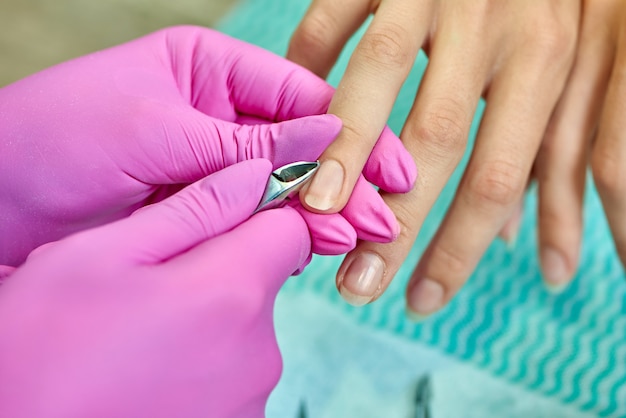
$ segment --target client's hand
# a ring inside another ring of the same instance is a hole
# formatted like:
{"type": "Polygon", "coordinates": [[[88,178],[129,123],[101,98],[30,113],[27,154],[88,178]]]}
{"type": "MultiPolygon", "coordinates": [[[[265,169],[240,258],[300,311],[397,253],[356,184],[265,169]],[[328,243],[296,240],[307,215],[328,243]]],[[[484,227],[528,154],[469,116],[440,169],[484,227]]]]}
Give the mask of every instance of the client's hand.
{"type": "Polygon", "coordinates": [[[376,299],[383,293],[409,253],[427,215],[466,150],[470,127],[481,96],[486,99],[487,107],[460,185],[444,220],[415,269],[407,288],[407,304],[410,310],[422,316],[431,314],[444,306],[468,279],[484,252],[515,211],[522,196],[547,125],[566,83],[575,54],[581,4],[571,0],[545,1],[509,0],[450,1],[440,0],[314,0],[309,11],[294,35],[288,57],[322,75],[327,74],[347,41],[372,12],[374,17],[351,57],[329,109],[342,119],[344,127],[339,136],[320,158],[321,168],[301,195],[306,205],[320,213],[332,213],[343,207],[361,170],[386,121],[421,47],[429,54],[429,62],[401,135],[420,168],[420,178],[412,192],[406,195],[386,195],[385,200],[394,211],[404,229],[399,239],[389,246],[363,241],[346,258],[337,276],[337,284],[343,296],[353,304],[362,304],[376,299]]]}

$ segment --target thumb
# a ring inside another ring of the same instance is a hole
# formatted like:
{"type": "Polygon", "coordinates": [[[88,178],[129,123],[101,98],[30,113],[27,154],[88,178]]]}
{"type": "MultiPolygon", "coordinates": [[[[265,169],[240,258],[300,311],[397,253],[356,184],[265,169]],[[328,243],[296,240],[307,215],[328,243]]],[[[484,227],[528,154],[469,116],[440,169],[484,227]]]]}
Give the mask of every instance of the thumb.
{"type": "Polygon", "coordinates": [[[180,135],[181,139],[169,141],[175,149],[165,157],[170,160],[160,165],[165,172],[160,173],[161,178],[153,179],[156,184],[190,183],[229,166],[248,159],[261,158],[271,161],[274,169],[296,161],[315,161],[328,145],[336,138],[341,128],[341,120],[333,115],[322,115],[310,116],[278,123],[257,123],[244,125],[211,117],[192,109],[194,116],[190,118],[185,118],[185,124],[181,124],[179,118],[172,122],[173,126],[167,128],[171,135],[180,135]]]}
{"type": "Polygon", "coordinates": [[[289,207],[285,207],[258,213],[232,230],[210,240],[204,242],[188,252],[168,261],[167,266],[173,270],[172,277],[183,278],[206,283],[208,278],[214,277],[236,289],[244,289],[251,298],[255,290],[274,297],[286,279],[308,262],[311,249],[310,235],[306,223],[297,211],[289,207]]]}
{"type": "Polygon", "coordinates": [[[250,217],[260,201],[272,169],[268,160],[256,159],[234,165],[207,177],[189,186],[172,196],[156,204],[142,208],[128,218],[101,228],[100,242],[132,258],[134,262],[139,261],[148,264],[157,263],[175,256],[209,239],[228,231],[250,217]]]}

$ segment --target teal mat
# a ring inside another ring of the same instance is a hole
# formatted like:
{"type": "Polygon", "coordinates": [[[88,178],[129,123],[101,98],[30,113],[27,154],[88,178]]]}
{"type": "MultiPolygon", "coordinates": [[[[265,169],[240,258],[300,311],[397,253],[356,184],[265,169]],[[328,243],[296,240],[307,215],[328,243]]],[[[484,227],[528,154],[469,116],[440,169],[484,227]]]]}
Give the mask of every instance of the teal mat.
{"type": "MultiPolygon", "coordinates": [[[[467,155],[429,217],[410,256],[384,297],[372,305],[358,309],[350,307],[341,300],[335,288],[334,275],[340,262],[339,258],[317,257],[302,276],[288,282],[282,295],[310,292],[323,296],[356,322],[411,340],[419,340],[449,355],[465,361],[500,378],[534,392],[599,416],[626,417],[626,285],[623,270],[617,257],[599,200],[590,181],[585,203],[585,225],[581,267],[572,285],[562,294],[554,296],[546,292],[541,283],[536,241],[536,196],[532,189],[525,203],[525,213],[516,248],[512,251],[499,241],[491,245],[469,282],[447,308],[423,324],[415,325],[404,319],[404,289],[411,271],[429,239],[434,233],[452,197],[466,159],[467,155]]],[[[220,29],[231,35],[284,55],[290,35],[306,9],[308,2],[295,0],[250,0],[240,5],[222,24],[220,29]]],[[[427,62],[421,55],[399,97],[389,122],[394,131],[399,131],[413,101],[414,94],[427,62]]],[[[336,84],[347,63],[348,55],[344,54],[330,76],[330,83],[336,84]]],[[[482,105],[474,122],[471,136],[473,140],[482,110],[482,105]]],[[[352,39],[349,50],[354,47],[356,39],[352,39]]]]}

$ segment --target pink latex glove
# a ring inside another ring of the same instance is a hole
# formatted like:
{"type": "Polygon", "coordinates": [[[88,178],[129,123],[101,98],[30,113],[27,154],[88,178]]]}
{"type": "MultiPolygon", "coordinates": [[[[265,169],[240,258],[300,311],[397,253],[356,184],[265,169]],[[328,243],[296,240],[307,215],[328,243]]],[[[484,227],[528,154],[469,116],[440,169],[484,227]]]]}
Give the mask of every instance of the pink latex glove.
{"type": "MultiPolygon", "coordinates": [[[[33,248],[81,230],[123,218],[144,205],[162,200],[185,185],[239,161],[260,157],[269,159],[275,167],[299,160],[315,160],[338,133],[341,124],[331,116],[321,116],[327,109],[334,90],[315,75],[271,53],[211,30],[195,27],[178,27],[163,30],[126,44],[67,62],[0,89],[0,264],[19,265],[33,248]],[[252,119],[268,122],[261,125],[242,125],[238,122],[252,119]],[[321,115],[275,124],[270,123],[308,116],[321,115]]],[[[351,206],[338,216],[304,214],[312,235],[314,252],[324,254],[339,254],[352,249],[358,238],[382,242],[393,240],[400,230],[395,217],[374,190],[363,181],[360,190],[354,193],[351,206]]],[[[413,161],[397,137],[388,130],[381,138],[364,170],[367,179],[386,190],[394,192],[407,192],[415,182],[416,171],[413,161]]]]}
{"type": "Polygon", "coordinates": [[[266,401],[280,374],[282,365],[271,320],[275,295],[288,276],[304,262],[310,251],[309,231],[301,216],[290,207],[258,213],[246,221],[260,199],[272,164],[260,159],[240,163],[205,178],[161,202],[142,209],[128,218],[39,247],[0,287],[0,416],[13,418],[184,417],[262,417],[266,401]]]}

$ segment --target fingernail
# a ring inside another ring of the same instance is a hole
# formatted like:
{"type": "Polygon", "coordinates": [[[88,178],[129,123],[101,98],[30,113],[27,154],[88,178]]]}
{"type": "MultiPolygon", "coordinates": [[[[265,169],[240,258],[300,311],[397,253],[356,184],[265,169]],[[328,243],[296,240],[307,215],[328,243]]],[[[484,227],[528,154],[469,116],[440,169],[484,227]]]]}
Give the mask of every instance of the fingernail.
{"type": "Polygon", "coordinates": [[[344,171],[342,165],[338,162],[334,160],[325,160],[320,166],[317,172],[314,176],[306,192],[304,200],[308,206],[317,210],[324,211],[332,208],[337,203],[342,189],[344,178],[344,171]]]}
{"type": "Polygon", "coordinates": [[[361,306],[366,304],[372,300],[381,284],[384,273],[384,264],[382,260],[378,255],[371,253],[359,253],[349,264],[340,283],[339,289],[340,293],[345,300],[352,305],[357,306],[361,306]]]}
{"type": "Polygon", "coordinates": [[[441,308],[443,304],[444,292],[443,286],[439,283],[433,280],[427,278],[423,278],[409,291],[408,300],[408,311],[407,315],[418,320],[421,320],[441,308]]]}
{"type": "Polygon", "coordinates": [[[562,291],[569,281],[570,276],[565,259],[560,252],[552,248],[549,247],[542,249],[540,257],[544,280],[547,287],[552,291],[562,291]]]}
{"type": "Polygon", "coordinates": [[[405,312],[406,318],[415,323],[420,323],[422,322],[430,316],[428,315],[422,315],[415,312],[411,310],[408,306],[405,312]]]}
{"type": "Polygon", "coordinates": [[[568,283],[566,283],[559,285],[553,285],[545,281],[544,282],[544,286],[546,289],[550,294],[557,295],[561,293],[568,287],[568,283]]]}

